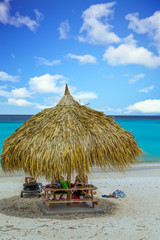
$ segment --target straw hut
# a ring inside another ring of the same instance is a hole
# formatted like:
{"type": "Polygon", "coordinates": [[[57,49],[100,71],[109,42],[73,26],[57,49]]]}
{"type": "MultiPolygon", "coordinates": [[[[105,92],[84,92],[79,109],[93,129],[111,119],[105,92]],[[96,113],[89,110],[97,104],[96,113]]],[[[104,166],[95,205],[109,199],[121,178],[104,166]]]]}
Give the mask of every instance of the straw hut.
{"type": "Polygon", "coordinates": [[[134,137],[131,133],[125,130],[110,117],[101,112],[79,104],[70,94],[67,84],[66,86],[65,93],[59,102],[55,107],[48,108],[30,118],[9,137],[5,140],[2,151],[1,158],[2,167],[4,171],[24,170],[25,173],[35,177],[40,176],[45,176],[47,180],[61,175],[66,176],[67,174],[69,183],[70,181],[71,173],[80,172],[89,173],[94,166],[98,166],[104,170],[109,169],[115,169],[122,170],[127,168],[133,164],[137,164],[137,158],[142,152],[138,146],[134,137]]]}

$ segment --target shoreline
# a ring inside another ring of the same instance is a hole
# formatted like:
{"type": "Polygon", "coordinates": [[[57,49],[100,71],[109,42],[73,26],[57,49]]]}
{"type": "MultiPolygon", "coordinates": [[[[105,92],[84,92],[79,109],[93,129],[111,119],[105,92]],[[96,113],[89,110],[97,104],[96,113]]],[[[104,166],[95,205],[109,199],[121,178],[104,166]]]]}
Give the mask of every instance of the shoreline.
{"type": "MultiPolygon", "coordinates": [[[[114,173],[123,174],[131,172],[136,172],[148,170],[156,170],[160,169],[160,162],[154,162],[150,163],[146,162],[148,163],[140,163],[136,165],[132,166],[124,171],[112,170],[107,169],[109,170],[104,171],[97,167],[94,168],[89,175],[96,174],[94,173],[109,174],[114,173]]],[[[3,177],[21,177],[27,175],[23,172],[25,171],[6,172],[5,173],[1,167],[0,166],[0,178],[3,177]]],[[[42,177],[39,179],[44,179],[44,181],[46,181],[45,179],[46,178],[42,177]]],[[[74,173],[73,176],[75,175],[74,173]]]]}
{"type": "MultiPolygon", "coordinates": [[[[133,165],[130,167],[133,168],[139,166],[157,166],[155,165],[160,166],[160,158],[159,161],[150,161],[152,160],[148,161],[141,162],[137,163],[139,164],[133,165]]],[[[0,170],[2,170],[2,168],[0,165],[0,170]]],[[[96,166],[95,168],[97,168],[96,166]]],[[[125,171],[127,171],[126,169],[125,171]]]]}

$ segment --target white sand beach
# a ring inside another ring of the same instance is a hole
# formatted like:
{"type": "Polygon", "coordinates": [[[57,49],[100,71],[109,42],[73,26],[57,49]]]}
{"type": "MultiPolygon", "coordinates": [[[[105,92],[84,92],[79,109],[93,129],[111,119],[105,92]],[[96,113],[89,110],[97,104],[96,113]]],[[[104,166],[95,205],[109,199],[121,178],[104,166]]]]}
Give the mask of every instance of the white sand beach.
{"type": "MultiPolygon", "coordinates": [[[[119,172],[111,172],[105,173],[97,171],[89,176],[89,182],[93,184],[98,188],[96,198],[100,198],[99,206],[103,209],[104,214],[73,214],[70,216],[60,216],[56,215],[48,216],[44,215],[37,205],[37,202],[40,201],[39,197],[35,197],[31,198],[27,197],[20,198],[20,194],[24,181],[24,173],[9,174],[5,174],[0,170],[0,240],[43,240],[72,239],[117,240],[160,240],[160,164],[141,164],[123,173],[119,172]],[[117,189],[123,190],[126,194],[126,197],[121,199],[107,198],[102,198],[101,195],[111,193],[117,189]]],[[[37,179],[44,184],[47,183],[44,179],[37,179]]]]}

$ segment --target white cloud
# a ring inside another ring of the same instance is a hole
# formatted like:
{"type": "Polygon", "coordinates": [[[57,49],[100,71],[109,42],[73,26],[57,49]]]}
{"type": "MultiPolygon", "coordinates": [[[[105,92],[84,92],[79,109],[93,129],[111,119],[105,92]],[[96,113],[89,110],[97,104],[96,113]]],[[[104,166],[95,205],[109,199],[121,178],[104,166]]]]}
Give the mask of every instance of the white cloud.
{"type": "Polygon", "coordinates": [[[73,94],[73,97],[77,100],[83,100],[96,99],[97,97],[97,95],[95,93],[91,92],[86,92],[82,91],[80,92],[79,92],[75,94],[73,94]]]}
{"type": "Polygon", "coordinates": [[[120,38],[113,32],[111,30],[112,26],[108,23],[109,17],[110,19],[113,15],[113,10],[112,8],[115,4],[115,2],[109,2],[111,3],[107,3],[91,5],[88,9],[83,12],[82,16],[83,20],[83,24],[81,28],[80,29],[80,34],[78,37],[79,41],[83,42],[87,42],[91,44],[97,44],[104,45],[112,43],[116,43],[120,42],[120,38]]]}
{"type": "Polygon", "coordinates": [[[125,76],[123,77],[130,77],[132,75],[127,73],[123,75],[125,76]]]}
{"type": "Polygon", "coordinates": [[[34,11],[36,16],[36,20],[32,20],[30,17],[26,16],[22,16],[18,13],[20,12],[16,12],[15,16],[11,16],[10,13],[10,1],[12,0],[5,0],[2,2],[0,2],[0,22],[4,24],[9,24],[14,26],[18,28],[23,26],[27,26],[31,31],[35,31],[39,25],[40,21],[43,19],[43,15],[36,9],[34,11]]]}
{"type": "Polygon", "coordinates": [[[34,10],[36,17],[36,21],[39,22],[43,20],[44,18],[42,13],[41,12],[40,13],[38,9],[34,9],[34,10]]]}
{"type": "MultiPolygon", "coordinates": [[[[48,97],[43,100],[47,103],[45,104],[51,104],[53,106],[58,105],[56,104],[60,101],[61,97],[59,96],[51,96],[53,97],[48,97]]],[[[70,88],[69,87],[69,89],[70,89],[70,88]]],[[[63,93],[64,95],[64,92],[63,93]]]]}
{"type": "Polygon", "coordinates": [[[51,108],[53,106],[42,105],[37,103],[36,105],[35,103],[35,108],[38,109],[42,110],[47,108],[51,108]]]}
{"type": "Polygon", "coordinates": [[[145,74],[141,73],[142,74],[135,75],[129,79],[129,83],[133,84],[134,83],[138,81],[140,79],[144,78],[145,74]]]}
{"type": "Polygon", "coordinates": [[[112,108],[108,107],[105,111],[104,109],[104,112],[111,112],[113,114],[114,113],[119,114],[123,112],[123,109],[119,108],[112,108]]]}
{"type": "Polygon", "coordinates": [[[32,91],[36,92],[47,93],[51,92],[56,93],[62,93],[64,90],[64,86],[57,86],[57,81],[62,82],[62,84],[65,78],[61,75],[51,75],[47,73],[39,77],[35,76],[37,77],[30,78],[29,82],[30,88],[32,91]]]}
{"type": "Polygon", "coordinates": [[[88,54],[86,55],[81,56],[73,54],[67,54],[67,57],[73,59],[77,59],[78,60],[80,64],[87,64],[88,63],[93,64],[97,64],[97,62],[96,57],[93,56],[88,54]]]}
{"type": "Polygon", "coordinates": [[[153,41],[154,44],[157,48],[160,54],[160,11],[157,11],[151,16],[140,20],[139,18],[139,14],[138,13],[134,13],[126,15],[126,19],[129,20],[129,24],[128,28],[131,29],[137,33],[142,34],[148,34],[153,41]]]}
{"type": "Polygon", "coordinates": [[[8,103],[9,105],[22,106],[28,106],[32,105],[32,103],[27,101],[28,100],[22,99],[16,99],[10,98],[8,99],[8,103]]]}
{"type": "Polygon", "coordinates": [[[11,91],[11,95],[15,98],[18,98],[31,97],[31,95],[29,91],[24,87],[25,88],[18,88],[11,91]]]}
{"type": "Polygon", "coordinates": [[[137,112],[146,113],[160,113],[160,100],[156,99],[149,99],[147,100],[138,102],[125,108],[127,111],[127,113],[137,112]]]}
{"type": "Polygon", "coordinates": [[[67,39],[70,31],[70,27],[69,22],[70,21],[66,20],[61,23],[59,28],[58,29],[60,36],[59,38],[62,39],[67,39]]]}
{"type": "Polygon", "coordinates": [[[8,81],[13,82],[17,82],[19,78],[18,76],[14,76],[7,74],[9,73],[4,72],[0,72],[0,81],[4,81],[4,82],[8,81]]]}
{"type": "Polygon", "coordinates": [[[2,90],[0,88],[0,96],[3,97],[8,97],[6,98],[10,97],[10,93],[8,91],[2,90]]]}
{"type": "Polygon", "coordinates": [[[150,86],[142,89],[137,90],[140,92],[142,92],[147,93],[155,88],[155,86],[153,85],[150,86]]]}
{"type": "MultiPolygon", "coordinates": [[[[49,108],[56,105],[59,101],[61,97],[64,93],[65,85],[66,78],[65,78],[61,75],[56,75],[44,74],[44,75],[37,77],[30,78],[29,83],[30,91],[25,88],[25,87],[13,89],[10,91],[4,90],[7,89],[7,85],[1,86],[0,87],[0,96],[3,97],[7,98],[8,103],[3,103],[5,104],[22,107],[20,106],[31,106],[34,108],[42,110],[42,109],[49,108]],[[43,94],[44,93],[50,93],[50,92],[58,94],[55,96],[47,98],[43,98],[44,102],[45,103],[33,102],[28,101],[24,98],[32,98],[32,94],[33,95],[37,93],[43,94]]],[[[82,91],[78,92],[75,86],[69,86],[70,91],[72,92],[72,95],[77,101],[80,100],[84,102],[80,104],[85,104],[85,101],[88,100],[97,98],[97,97],[96,93],[92,92],[82,91]]]]}
{"type": "Polygon", "coordinates": [[[25,88],[20,88],[14,89],[9,92],[10,91],[1,90],[7,88],[7,86],[3,86],[1,87],[0,88],[0,96],[8,98],[20,98],[31,97],[31,93],[25,88]]]}
{"type": "Polygon", "coordinates": [[[38,63],[38,64],[42,65],[51,66],[58,65],[62,62],[60,60],[56,60],[50,61],[44,58],[40,57],[35,57],[38,63]]]}
{"type": "Polygon", "coordinates": [[[6,89],[7,87],[7,85],[3,85],[5,86],[0,86],[0,89],[6,89]]]}
{"type": "Polygon", "coordinates": [[[0,2],[0,22],[4,23],[2,24],[7,24],[8,22],[8,18],[10,9],[9,0],[4,0],[4,2],[0,2]]]}
{"type": "MultiPolygon", "coordinates": [[[[109,46],[106,50],[103,56],[103,60],[107,61],[109,65],[115,66],[117,65],[136,64],[142,65],[149,68],[155,68],[160,66],[160,56],[156,56],[151,52],[143,47],[137,47],[135,41],[133,41],[129,42],[131,43],[127,42],[123,44],[120,44],[117,48],[112,46],[109,46]]],[[[132,38],[132,35],[129,37],[132,38]]]]}

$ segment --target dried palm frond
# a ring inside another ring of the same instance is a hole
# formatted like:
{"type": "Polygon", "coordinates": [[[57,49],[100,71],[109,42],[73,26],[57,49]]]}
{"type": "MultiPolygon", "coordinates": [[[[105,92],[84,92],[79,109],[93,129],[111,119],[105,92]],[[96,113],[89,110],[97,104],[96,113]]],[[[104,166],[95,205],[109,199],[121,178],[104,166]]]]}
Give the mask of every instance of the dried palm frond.
{"type": "Polygon", "coordinates": [[[59,103],[54,107],[46,109],[30,118],[9,137],[5,140],[1,157],[1,161],[2,167],[5,171],[24,170],[24,172],[36,177],[42,175],[49,179],[57,176],[69,174],[82,171],[82,172],[89,173],[94,166],[98,166],[105,170],[106,168],[119,170],[128,168],[131,165],[137,163],[137,158],[142,152],[138,146],[134,137],[131,133],[125,130],[110,117],[100,112],[79,104],[70,94],[67,85],[66,86],[65,93],[59,103]]]}

